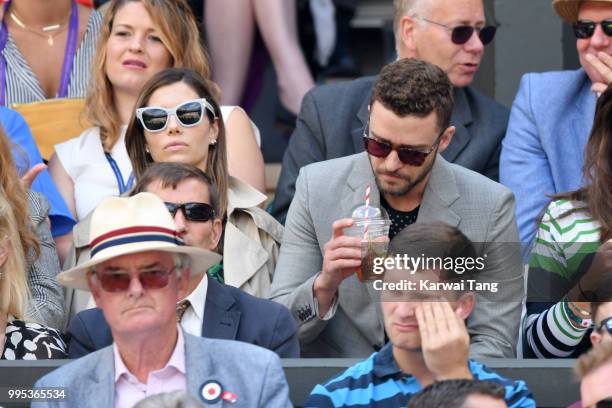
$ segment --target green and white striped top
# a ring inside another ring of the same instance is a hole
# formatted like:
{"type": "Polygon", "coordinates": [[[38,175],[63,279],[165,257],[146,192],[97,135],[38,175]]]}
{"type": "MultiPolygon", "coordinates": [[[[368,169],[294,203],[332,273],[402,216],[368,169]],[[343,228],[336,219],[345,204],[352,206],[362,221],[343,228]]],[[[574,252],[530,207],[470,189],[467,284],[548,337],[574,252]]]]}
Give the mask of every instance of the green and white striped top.
{"type": "Polygon", "coordinates": [[[534,314],[534,304],[528,303],[528,315],[525,326],[525,334],[529,350],[538,358],[575,357],[576,347],[583,341],[587,328],[577,329],[571,324],[560,300],[572,287],[578,274],[582,274],[589,265],[600,244],[600,224],[592,218],[583,202],[562,199],[550,203],[539,226],[529,262],[529,299],[534,299],[533,293],[541,289],[546,292],[545,299],[551,306],[534,314]]]}

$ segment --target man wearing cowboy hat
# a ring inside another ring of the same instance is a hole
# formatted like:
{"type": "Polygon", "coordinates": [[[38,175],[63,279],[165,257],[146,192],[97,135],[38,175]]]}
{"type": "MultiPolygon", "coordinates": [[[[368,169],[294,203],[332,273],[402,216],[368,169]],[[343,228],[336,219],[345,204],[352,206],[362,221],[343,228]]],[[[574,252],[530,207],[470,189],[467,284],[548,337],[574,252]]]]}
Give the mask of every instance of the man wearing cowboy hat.
{"type": "MultiPolygon", "coordinates": [[[[179,237],[174,222],[163,202],[153,194],[143,193],[129,198],[112,197],[104,200],[93,213],[90,230],[91,260],[58,275],[58,281],[67,286],[91,291],[98,307],[102,309],[114,339],[114,344],[61,367],[40,379],[35,386],[39,388],[56,387],[66,388],[67,397],[60,406],[97,407],[130,407],[148,395],[177,390],[184,390],[199,397],[205,404],[224,400],[236,407],[290,407],[287,385],[278,356],[273,352],[241,342],[206,339],[188,335],[177,325],[176,304],[186,294],[191,274],[206,270],[220,259],[219,255],[203,249],[185,246],[179,237]],[[262,373],[253,377],[252,372],[262,373]]],[[[55,402],[34,402],[33,407],[60,405],[55,402]]]]}
{"type": "Polygon", "coordinates": [[[500,167],[500,182],[510,188],[516,196],[516,215],[521,241],[525,244],[530,244],[536,235],[537,218],[549,201],[549,195],[579,189],[583,184],[584,151],[593,122],[597,95],[608,82],[597,67],[599,60],[612,54],[612,0],[595,1],[585,0],[552,0],[552,7],[562,20],[573,26],[581,68],[577,70],[526,74],[523,77],[511,111],[507,132],[502,144],[500,167]]]}

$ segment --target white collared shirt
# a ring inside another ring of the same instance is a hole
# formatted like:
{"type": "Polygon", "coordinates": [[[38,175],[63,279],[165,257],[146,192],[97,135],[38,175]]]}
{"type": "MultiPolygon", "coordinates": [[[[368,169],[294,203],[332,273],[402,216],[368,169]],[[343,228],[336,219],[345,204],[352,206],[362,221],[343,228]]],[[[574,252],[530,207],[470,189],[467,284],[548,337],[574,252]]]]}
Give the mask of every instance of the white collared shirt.
{"type": "Polygon", "coordinates": [[[202,335],[205,302],[207,293],[208,283],[208,278],[205,272],[204,276],[198,285],[193,291],[192,293],[185,298],[185,299],[190,301],[190,306],[185,311],[181,320],[180,324],[184,331],[192,335],[199,337],[202,335]]]}

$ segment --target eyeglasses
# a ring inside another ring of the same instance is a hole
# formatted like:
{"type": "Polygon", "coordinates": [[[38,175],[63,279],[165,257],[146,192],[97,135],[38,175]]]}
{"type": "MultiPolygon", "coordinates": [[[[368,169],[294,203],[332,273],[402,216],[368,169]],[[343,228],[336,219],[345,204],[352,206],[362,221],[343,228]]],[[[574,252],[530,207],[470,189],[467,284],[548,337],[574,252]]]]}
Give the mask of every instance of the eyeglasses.
{"type": "Polygon", "coordinates": [[[213,106],[204,98],[185,102],[171,109],[159,107],[145,107],[136,109],[136,115],[145,130],[152,132],[159,132],[164,130],[168,123],[170,115],[174,114],[180,124],[184,127],[190,127],[198,125],[201,122],[204,115],[204,109],[208,109],[214,120],[216,117],[213,106]]]}
{"type": "MultiPolygon", "coordinates": [[[[128,290],[132,279],[131,275],[124,271],[101,272],[101,273],[94,270],[93,272],[97,277],[103,290],[110,292],[120,292],[128,290]]],[[[152,289],[160,289],[168,285],[170,274],[178,268],[174,267],[169,270],[157,269],[138,273],[138,279],[142,287],[147,290],[152,289]]]]}
{"type": "Polygon", "coordinates": [[[612,317],[607,317],[609,318],[604,319],[597,328],[598,331],[603,332],[605,328],[608,332],[612,337],[612,317]]]}
{"type": "Polygon", "coordinates": [[[469,41],[475,30],[478,34],[479,38],[483,45],[489,44],[494,38],[497,28],[496,26],[475,27],[467,25],[461,25],[452,27],[420,17],[414,15],[414,18],[445,28],[451,32],[451,41],[455,44],[462,45],[469,41]]]}
{"type": "Polygon", "coordinates": [[[365,150],[372,155],[379,158],[385,158],[394,150],[395,150],[400,161],[405,164],[417,167],[421,166],[429,154],[435,150],[439,143],[442,135],[444,131],[441,132],[435,142],[430,148],[423,150],[404,147],[396,147],[389,143],[377,140],[369,135],[369,120],[364,130],[363,138],[365,150]]]}
{"type": "Polygon", "coordinates": [[[598,24],[600,25],[604,33],[608,36],[612,36],[612,19],[604,20],[599,23],[594,22],[589,20],[579,20],[573,25],[573,29],[575,37],[579,39],[586,39],[592,37],[598,24]]]}
{"type": "Polygon", "coordinates": [[[208,221],[215,217],[215,211],[209,204],[205,203],[201,203],[193,202],[180,204],[165,202],[164,204],[173,217],[175,217],[177,211],[180,209],[187,220],[191,221],[204,222],[208,221]]]}

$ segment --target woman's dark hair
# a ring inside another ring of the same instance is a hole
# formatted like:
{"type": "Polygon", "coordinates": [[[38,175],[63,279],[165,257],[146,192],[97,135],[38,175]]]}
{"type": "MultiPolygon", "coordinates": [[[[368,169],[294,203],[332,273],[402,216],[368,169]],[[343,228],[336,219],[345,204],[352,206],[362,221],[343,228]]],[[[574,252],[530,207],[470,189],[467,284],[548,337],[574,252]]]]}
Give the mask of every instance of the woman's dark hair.
{"type": "MultiPolygon", "coordinates": [[[[190,69],[178,68],[170,68],[160,72],[150,79],[143,87],[136,103],[136,108],[146,107],[152,94],[159,88],[181,82],[185,83],[197,93],[200,98],[204,98],[212,105],[215,113],[214,117],[206,108],[205,111],[210,122],[217,121],[218,128],[217,143],[209,146],[208,156],[205,170],[219,190],[220,219],[224,219],[228,204],[227,193],[229,181],[225,134],[225,130],[219,105],[213,95],[215,87],[214,83],[203,78],[198,74],[190,69]]],[[[144,134],[144,129],[134,114],[131,119],[126,132],[125,141],[128,154],[132,165],[134,177],[138,181],[150,164],[155,162],[146,149],[146,140],[144,134]]]]}
{"type": "MultiPolygon", "coordinates": [[[[612,114],[612,87],[608,88],[598,99],[593,126],[585,150],[585,162],[583,170],[583,176],[586,181],[585,187],[571,192],[563,193],[552,196],[552,200],[566,199],[584,202],[591,217],[601,225],[600,242],[604,242],[612,238],[612,114]]],[[[575,211],[567,211],[563,216],[568,215],[575,211]]]]}

